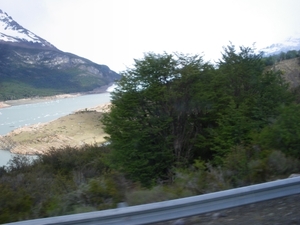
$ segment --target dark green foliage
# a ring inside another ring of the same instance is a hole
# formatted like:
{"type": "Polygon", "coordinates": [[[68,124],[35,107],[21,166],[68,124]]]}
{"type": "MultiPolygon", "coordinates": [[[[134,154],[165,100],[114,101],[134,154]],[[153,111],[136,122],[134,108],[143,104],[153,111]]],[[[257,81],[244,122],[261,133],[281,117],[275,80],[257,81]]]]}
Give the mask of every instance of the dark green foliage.
{"type": "Polygon", "coordinates": [[[28,193],[22,187],[15,189],[11,188],[9,185],[5,184],[0,184],[0,217],[0,222],[1,224],[9,221],[13,221],[16,219],[20,220],[24,220],[28,218],[30,214],[31,210],[31,207],[33,203],[33,200],[29,193],[28,193]]]}
{"type": "Polygon", "coordinates": [[[237,145],[232,147],[230,153],[227,154],[224,158],[224,170],[226,171],[226,175],[229,182],[232,186],[237,187],[246,185],[250,183],[249,180],[249,175],[250,171],[248,163],[252,157],[252,154],[251,149],[241,145],[237,145]]]}
{"type": "Polygon", "coordinates": [[[227,154],[224,159],[224,165],[222,166],[223,178],[233,187],[237,187],[249,185],[257,183],[261,183],[278,178],[286,178],[291,174],[299,171],[300,167],[300,161],[292,157],[288,156],[280,151],[274,150],[268,150],[261,148],[257,145],[249,146],[238,145],[233,147],[230,153],[227,154]]]}
{"type": "Polygon", "coordinates": [[[287,52],[285,58],[287,59],[291,59],[296,58],[300,56],[300,51],[292,50],[291,50],[287,52]]]}
{"type": "Polygon", "coordinates": [[[231,45],[224,49],[223,57],[220,61],[215,80],[216,90],[218,97],[214,100],[219,107],[218,112],[220,116],[217,118],[218,127],[213,130],[212,150],[216,152],[216,164],[220,163],[222,158],[226,153],[231,151],[231,147],[241,144],[246,145],[251,143],[251,132],[259,132],[262,128],[270,123],[279,115],[279,106],[287,105],[292,102],[293,98],[291,94],[288,90],[288,85],[284,82],[279,73],[273,72],[264,72],[264,67],[261,54],[255,54],[253,49],[249,48],[241,47],[239,52],[236,51],[235,47],[231,45]]]}
{"type": "Polygon", "coordinates": [[[296,104],[292,104],[292,105],[282,108],[282,111],[279,117],[275,121],[272,125],[265,127],[259,136],[259,142],[264,148],[269,149],[276,149],[281,151],[287,155],[300,159],[300,105],[296,104]]]}
{"type": "Polygon", "coordinates": [[[211,78],[210,73],[214,70],[212,66],[202,61],[201,57],[197,56],[171,55],[167,54],[159,55],[149,53],[145,55],[144,59],[135,61],[135,68],[127,70],[123,75],[122,79],[118,83],[119,86],[113,94],[112,101],[113,107],[110,113],[105,116],[102,122],[105,126],[105,130],[110,136],[111,145],[113,149],[113,164],[117,165],[133,179],[141,182],[147,186],[155,184],[157,179],[168,179],[172,172],[172,167],[180,165],[185,165],[196,155],[206,155],[205,151],[197,151],[198,148],[194,145],[200,135],[205,135],[209,122],[206,117],[212,106],[209,98],[208,87],[204,85],[209,83],[211,78]]]}
{"type": "Polygon", "coordinates": [[[264,58],[263,59],[264,65],[267,66],[271,66],[275,64],[276,62],[276,60],[274,56],[269,56],[264,58]]]}
{"type": "MultiPolygon", "coordinates": [[[[1,74],[0,80],[1,90],[0,94],[1,100],[10,100],[40,96],[46,96],[67,93],[82,92],[89,91],[106,84],[105,82],[101,81],[95,77],[75,77],[81,70],[50,70],[47,68],[34,68],[27,71],[25,70],[21,72],[20,77],[15,78],[1,74]]],[[[15,71],[9,71],[8,74],[15,73],[15,71]]]]}
{"type": "Polygon", "coordinates": [[[262,58],[262,54],[256,54],[252,48],[242,47],[237,51],[233,44],[225,47],[222,57],[216,68],[205,62],[198,56],[173,55],[169,54],[157,55],[150,53],[145,55],[144,59],[135,61],[134,69],[129,69],[123,73],[123,77],[118,83],[118,87],[114,93],[112,101],[113,107],[110,113],[105,116],[103,122],[106,131],[109,135],[113,152],[112,156],[113,164],[126,173],[133,179],[141,182],[147,186],[154,184],[157,179],[167,180],[173,175],[172,168],[188,166],[194,159],[212,160],[214,164],[221,164],[224,156],[236,145],[250,145],[252,141],[252,133],[260,132],[262,128],[269,124],[280,114],[279,107],[290,104],[293,100],[287,84],[283,81],[279,72],[264,72],[265,68],[262,58]]]}
{"type": "Polygon", "coordinates": [[[100,171],[105,171],[108,169],[105,163],[104,159],[105,159],[104,155],[107,154],[108,150],[106,147],[98,148],[100,147],[87,145],[83,147],[79,148],[67,146],[61,149],[51,148],[47,153],[43,155],[39,155],[37,163],[41,163],[45,167],[49,166],[49,171],[51,168],[51,173],[56,174],[66,175],[70,175],[74,170],[81,172],[85,178],[93,177],[97,173],[100,171]]]}

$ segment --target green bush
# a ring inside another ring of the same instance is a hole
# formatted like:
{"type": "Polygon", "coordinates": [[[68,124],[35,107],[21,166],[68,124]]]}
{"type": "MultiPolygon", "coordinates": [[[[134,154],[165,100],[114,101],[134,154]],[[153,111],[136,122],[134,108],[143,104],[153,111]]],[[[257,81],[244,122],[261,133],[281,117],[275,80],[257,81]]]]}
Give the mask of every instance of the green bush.
{"type": "Polygon", "coordinates": [[[252,154],[249,148],[246,147],[241,145],[237,145],[239,146],[234,146],[231,150],[226,156],[224,160],[223,170],[224,170],[225,175],[225,179],[229,181],[230,184],[234,187],[244,186],[250,183],[249,180],[249,167],[248,163],[250,159],[250,155],[252,154]]]}
{"type": "Polygon", "coordinates": [[[40,155],[38,160],[41,165],[46,166],[49,170],[55,174],[59,173],[65,175],[72,175],[73,172],[80,172],[85,178],[89,178],[108,170],[105,160],[105,156],[109,151],[107,147],[103,146],[100,147],[96,145],[86,145],[82,147],[75,147],[67,146],[63,148],[51,148],[46,154],[40,155]]]}
{"type": "Polygon", "coordinates": [[[288,106],[282,108],[280,116],[276,119],[272,125],[265,127],[259,135],[257,135],[257,140],[258,144],[262,146],[262,148],[267,149],[274,149],[282,151],[286,155],[300,159],[300,112],[299,114],[300,109],[300,105],[296,104],[288,106]]]}
{"type": "Polygon", "coordinates": [[[265,182],[276,179],[281,178],[286,178],[292,173],[298,172],[300,169],[300,161],[296,159],[286,155],[280,151],[276,150],[263,150],[257,147],[251,147],[237,146],[224,158],[224,165],[222,169],[225,176],[225,180],[229,181],[229,183],[235,187],[243,186],[258,183],[265,182]]]}
{"type": "Polygon", "coordinates": [[[95,145],[87,146],[80,148],[72,148],[68,146],[64,148],[56,149],[52,148],[47,154],[41,155],[34,161],[25,156],[17,156],[12,159],[7,166],[1,168],[0,179],[1,207],[0,214],[1,222],[8,222],[36,218],[61,215],[81,212],[79,210],[88,211],[113,207],[122,200],[123,184],[123,176],[116,173],[112,173],[106,165],[105,156],[110,150],[106,147],[99,147],[95,145]],[[16,208],[23,208],[19,210],[16,208]]]}
{"type": "Polygon", "coordinates": [[[258,183],[280,178],[284,178],[288,177],[291,173],[299,172],[300,168],[300,163],[297,159],[287,156],[280,151],[274,150],[272,151],[268,151],[264,153],[262,157],[250,160],[248,164],[249,172],[249,180],[253,183],[258,183]]]}
{"type": "Polygon", "coordinates": [[[0,208],[0,223],[12,222],[15,221],[20,220],[24,220],[28,218],[31,212],[31,207],[33,203],[33,200],[29,193],[27,193],[25,189],[19,187],[17,188],[13,188],[9,186],[4,184],[0,184],[0,203],[1,201],[0,208]]]}
{"type": "Polygon", "coordinates": [[[193,165],[185,169],[181,169],[177,170],[174,178],[174,182],[171,187],[176,193],[178,197],[183,197],[202,194],[218,191],[230,188],[229,183],[223,178],[225,178],[223,173],[219,167],[213,167],[210,163],[206,163],[200,160],[195,160],[193,165]]]}

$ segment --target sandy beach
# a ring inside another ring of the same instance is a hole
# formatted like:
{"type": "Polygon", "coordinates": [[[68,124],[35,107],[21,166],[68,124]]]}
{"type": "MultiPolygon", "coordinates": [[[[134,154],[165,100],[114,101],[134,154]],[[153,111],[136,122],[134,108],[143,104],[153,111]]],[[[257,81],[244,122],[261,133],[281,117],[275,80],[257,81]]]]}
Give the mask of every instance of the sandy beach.
{"type": "Polygon", "coordinates": [[[96,107],[80,110],[73,113],[50,122],[31,125],[16,129],[4,136],[0,136],[0,144],[6,144],[10,151],[17,154],[45,154],[51,147],[60,148],[66,146],[81,146],[87,144],[97,144],[105,142],[105,137],[107,134],[103,131],[101,122],[100,121],[103,113],[108,112],[110,109],[111,104],[107,103],[96,107]]]}
{"type": "Polygon", "coordinates": [[[10,107],[10,105],[4,102],[0,102],[0,108],[3,108],[10,107]]]}

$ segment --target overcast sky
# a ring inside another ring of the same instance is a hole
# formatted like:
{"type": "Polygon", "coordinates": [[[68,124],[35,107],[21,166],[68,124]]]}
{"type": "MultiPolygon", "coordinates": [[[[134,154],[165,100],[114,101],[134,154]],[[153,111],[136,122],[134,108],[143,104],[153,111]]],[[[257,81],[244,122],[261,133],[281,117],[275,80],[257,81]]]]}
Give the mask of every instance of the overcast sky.
{"type": "Polygon", "coordinates": [[[133,58],[142,58],[145,52],[161,53],[165,51],[169,53],[176,52],[199,54],[203,55],[206,60],[218,60],[223,46],[228,45],[230,41],[237,46],[251,46],[255,42],[258,49],[281,41],[291,36],[300,36],[300,0],[0,0],[0,8],[26,29],[45,39],[61,50],[81,56],[100,64],[104,64],[117,72],[124,70],[133,63],[133,58]]]}

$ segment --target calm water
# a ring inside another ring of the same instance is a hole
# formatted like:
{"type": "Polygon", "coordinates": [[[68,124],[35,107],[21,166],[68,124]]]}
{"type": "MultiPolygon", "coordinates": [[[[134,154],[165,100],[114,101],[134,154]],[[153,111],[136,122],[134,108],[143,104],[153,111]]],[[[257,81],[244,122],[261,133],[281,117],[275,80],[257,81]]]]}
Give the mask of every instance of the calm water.
{"type": "MultiPolygon", "coordinates": [[[[68,98],[39,103],[14,106],[8,108],[0,109],[0,135],[4,135],[15,129],[25,126],[40,123],[48,122],[69,114],[77,110],[92,107],[106,103],[110,102],[110,93],[103,93],[101,94],[97,94],[81,96],[72,98],[68,98]]],[[[13,155],[7,151],[0,150],[0,166],[6,165],[6,164],[13,155]]]]}

